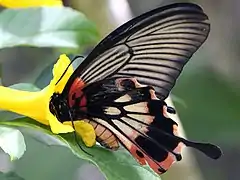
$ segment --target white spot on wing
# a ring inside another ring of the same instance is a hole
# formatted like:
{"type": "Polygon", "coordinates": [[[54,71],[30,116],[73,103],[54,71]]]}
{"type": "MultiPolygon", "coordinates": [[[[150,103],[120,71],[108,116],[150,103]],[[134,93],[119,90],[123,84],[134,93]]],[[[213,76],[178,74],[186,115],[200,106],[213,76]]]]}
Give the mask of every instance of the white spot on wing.
{"type": "Polygon", "coordinates": [[[145,115],[133,114],[128,114],[129,117],[136,119],[139,121],[146,123],[144,124],[149,124],[153,121],[153,117],[149,115],[145,115]]]}
{"type": "Polygon", "coordinates": [[[130,96],[126,94],[127,95],[122,96],[119,98],[114,101],[116,102],[127,102],[131,101],[131,97],[130,96]]]}
{"type": "Polygon", "coordinates": [[[109,107],[105,109],[105,113],[109,115],[120,115],[121,113],[121,112],[118,108],[114,107],[109,107]]]}
{"type": "Polygon", "coordinates": [[[148,113],[147,102],[141,102],[139,103],[138,103],[130,105],[124,107],[125,110],[129,112],[137,112],[148,113]]]}

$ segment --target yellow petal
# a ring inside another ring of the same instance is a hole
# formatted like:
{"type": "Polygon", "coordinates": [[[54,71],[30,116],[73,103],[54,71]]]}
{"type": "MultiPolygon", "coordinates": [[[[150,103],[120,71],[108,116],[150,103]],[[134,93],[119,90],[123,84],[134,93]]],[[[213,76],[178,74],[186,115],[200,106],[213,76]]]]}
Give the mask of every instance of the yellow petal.
{"type": "Polygon", "coordinates": [[[57,118],[50,113],[49,113],[47,117],[48,118],[51,129],[51,131],[55,134],[64,133],[73,132],[74,130],[72,126],[71,125],[63,124],[57,120],[57,118]]]}
{"type": "Polygon", "coordinates": [[[70,76],[72,75],[73,71],[74,71],[72,66],[68,66],[71,62],[69,58],[64,54],[60,55],[60,60],[54,65],[53,72],[53,77],[54,77],[52,81],[54,81],[51,83],[57,83],[57,82],[59,83],[55,86],[55,92],[61,93],[65,86],[70,76]],[[65,75],[61,78],[62,75],[64,72],[66,73],[64,74],[65,75]],[[66,68],[68,67],[67,71],[66,72],[65,72],[66,68]],[[60,78],[62,79],[58,82],[58,81],[60,78]]]}
{"type": "Polygon", "coordinates": [[[0,5],[1,5],[8,8],[26,8],[30,7],[47,6],[61,6],[63,5],[61,0],[0,0],[0,5]]]}
{"type": "MultiPolygon", "coordinates": [[[[91,146],[95,145],[96,141],[96,136],[95,131],[92,125],[88,123],[83,121],[84,120],[79,120],[81,121],[74,121],[74,126],[76,131],[81,137],[84,143],[87,147],[93,147],[91,146]]],[[[72,122],[71,122],[67,121],[69,122],[64,122],[64,124],[72,125],[72,122]]]]}

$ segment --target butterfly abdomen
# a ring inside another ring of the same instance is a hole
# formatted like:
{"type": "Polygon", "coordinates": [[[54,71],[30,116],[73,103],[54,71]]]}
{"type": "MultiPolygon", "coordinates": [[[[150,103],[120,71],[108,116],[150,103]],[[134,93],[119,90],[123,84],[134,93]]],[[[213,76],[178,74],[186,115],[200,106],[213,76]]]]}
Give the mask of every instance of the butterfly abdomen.
{"type": "Polygon", "coordinates": [[[84,120],[89,123],[90,123],[93,127],[95,131],[96,135],[96,139],[98,143],[99,143],[103,146],[109,149],[113,150],[117,150],[119,148],[119,144],[118,140],[114,134],[108,129],[102,125],[93,121],[89,120],[84,120]]]}

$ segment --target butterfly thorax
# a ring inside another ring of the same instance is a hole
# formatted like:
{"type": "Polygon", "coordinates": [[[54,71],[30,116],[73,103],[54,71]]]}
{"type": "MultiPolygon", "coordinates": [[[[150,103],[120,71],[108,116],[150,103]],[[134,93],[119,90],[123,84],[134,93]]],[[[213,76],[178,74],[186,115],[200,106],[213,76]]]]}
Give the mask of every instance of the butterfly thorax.
{"type": "Polygon", "coordinates": [[[70,108],[67,102],[66,98],[63,97],[62,94],[56,93],[54,93],[51,98],[49,105],[50,112],[55,116],[57,117],[58,121],[63,122],[67,121],[71,121],[71,118],[72,120],[74,113],[73,115],[74,109],[70,108]]]}

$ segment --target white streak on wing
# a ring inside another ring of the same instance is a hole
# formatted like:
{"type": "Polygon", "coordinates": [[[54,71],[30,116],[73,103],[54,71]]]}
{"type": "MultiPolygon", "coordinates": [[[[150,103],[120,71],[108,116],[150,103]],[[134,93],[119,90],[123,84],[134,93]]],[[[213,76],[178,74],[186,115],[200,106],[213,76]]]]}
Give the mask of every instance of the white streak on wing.
{"type": "Polygon", "coordinates": [[[143,122],[147,124],[150,124],[153,120],[153,116],[148,115],[144,115],[132,114],[128,114],[129,117],[136,119],[139,121],[143,122]]]}
{"type": "Polygon", "coordinates": [[[105,109],[105,113],[108,115],[120,115],[121,113],[121,112],[118,108],[114,107],[109,107],[105,109]]]}
{"type": "Polygon", "coordinates": [[[141,102],[139,103],[138,103],[130,105],[124,107],[125,110],[129,112],[143,112],[147,113],[148,111],[147,106],[147,102],[141,102]]]}
{"type": "Polygon", "coordinates": [[[119,98],[114,101],[116,102],[127,102],[131,101],[131,97],[130,96],[126,94],[127,95],[122,96],[119,98]]]}

